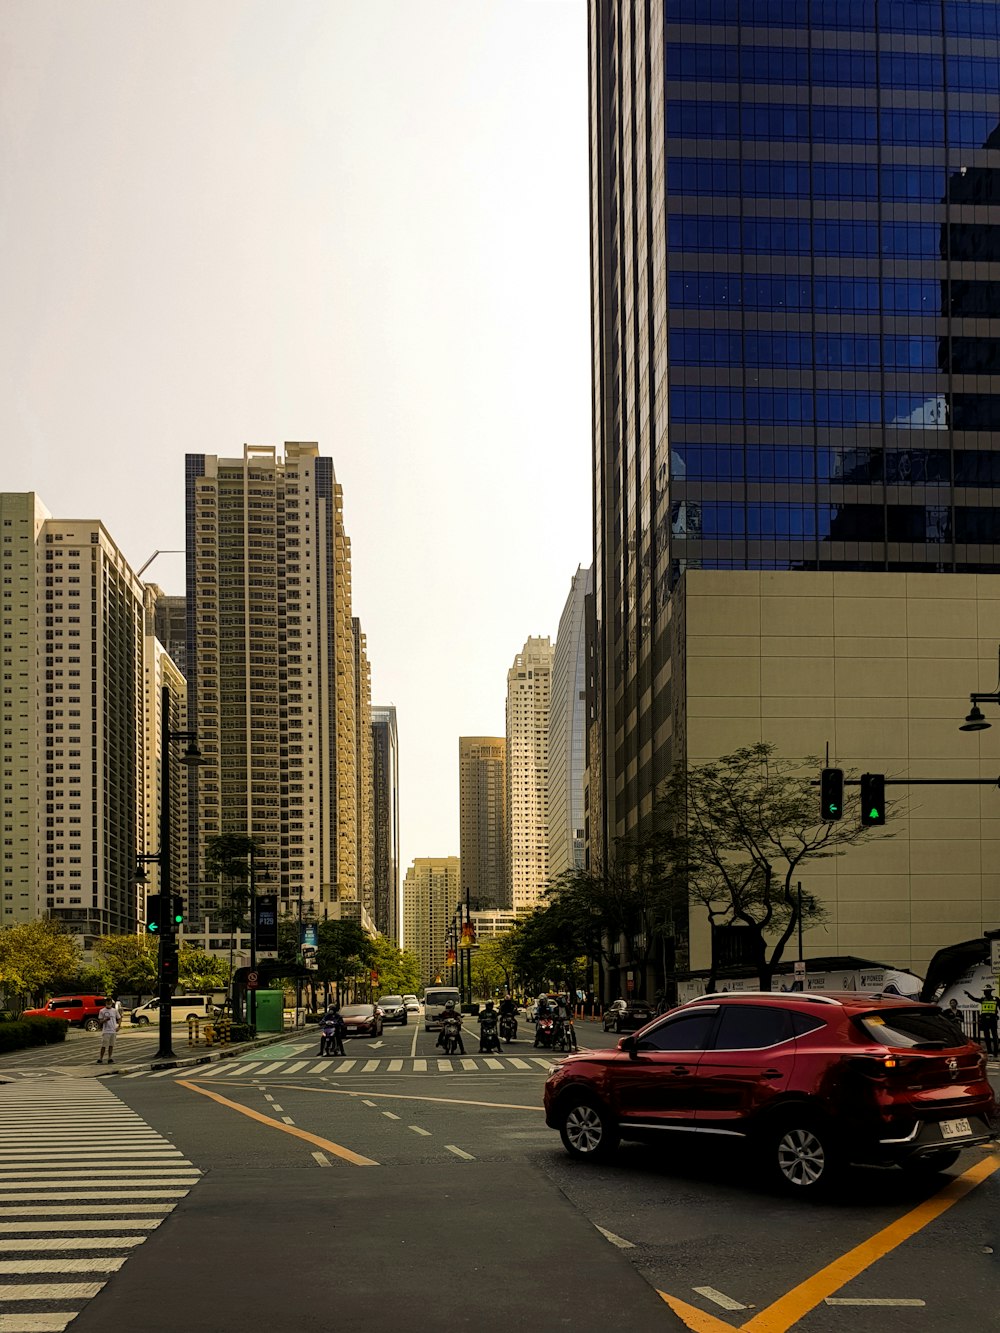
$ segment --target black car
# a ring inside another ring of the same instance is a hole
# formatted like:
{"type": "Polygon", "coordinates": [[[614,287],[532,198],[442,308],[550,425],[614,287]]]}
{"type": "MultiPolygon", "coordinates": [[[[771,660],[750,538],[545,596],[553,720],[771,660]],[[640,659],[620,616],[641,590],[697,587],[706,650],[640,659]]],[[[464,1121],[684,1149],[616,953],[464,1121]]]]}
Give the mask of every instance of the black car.
{"type": "Polygon", "coordinates": [[[616,1000],[605,1013],[603,1021],[604,1031],[619,1033],[638,1030],[656,1016],[655,1008],[647,1002],[643,1001],[626,1002],[622,1000],[616,1000]]]}
{"type": "Polygon", "coordinates": [[[408,1022],[408,1011],[403,997],[399,995],[387,995],[379,998],[377,1003],[383,1014],[383,1023],[395,1022],[405,1026],[408,1022]]]}

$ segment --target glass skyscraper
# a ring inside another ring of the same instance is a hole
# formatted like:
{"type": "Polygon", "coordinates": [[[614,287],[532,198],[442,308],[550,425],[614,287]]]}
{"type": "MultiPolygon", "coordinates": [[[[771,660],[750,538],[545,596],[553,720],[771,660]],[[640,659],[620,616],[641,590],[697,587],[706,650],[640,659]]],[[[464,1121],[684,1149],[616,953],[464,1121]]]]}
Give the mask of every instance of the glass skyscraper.
{"type": "Polygon", "coordinates": [[[595,724],[591,734],[612,836],[640,817],[656,784],[670,769],[670,633],[666,611],[673,586],[686,568],[994,572],[1000,563],[1000,124],[1000,8],[997,4],[890,0],[590,0],[590,89],[595,458],[595,724]]]}

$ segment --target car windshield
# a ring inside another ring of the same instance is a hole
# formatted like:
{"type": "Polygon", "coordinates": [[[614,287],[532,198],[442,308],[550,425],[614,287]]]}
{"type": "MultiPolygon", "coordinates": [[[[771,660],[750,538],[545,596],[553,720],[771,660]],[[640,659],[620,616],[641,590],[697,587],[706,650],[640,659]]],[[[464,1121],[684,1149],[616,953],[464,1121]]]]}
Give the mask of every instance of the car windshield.
{"type": "Polygon", "coordinates": [[[859,1020],[861,1027],[872,1040],[890,1047],[907,1048],[940,1049],[963,1043],[964,1038],[957,1040],[956,1027],[935,1009],[915,1009],[909,1010],[886,1010],[864,1015],[859,1020]]]}
{"type": "Polygon", "coordinates": [[[372,1006],[369,1004],[356,1004],[343,1007],[341,1010],[341,1016],[345,1018],[362,1016],[365,1017],[370,1016],[372,1012],[372,1006]]]}
{"type": "Polygon", "coordinates": [[[394,996],[393,995],[381,997],[378,1001],[378,1003],[383,1006],[392,1006],[397,1007],[403,1004],[403,998],[399,995],[394,996]]]}

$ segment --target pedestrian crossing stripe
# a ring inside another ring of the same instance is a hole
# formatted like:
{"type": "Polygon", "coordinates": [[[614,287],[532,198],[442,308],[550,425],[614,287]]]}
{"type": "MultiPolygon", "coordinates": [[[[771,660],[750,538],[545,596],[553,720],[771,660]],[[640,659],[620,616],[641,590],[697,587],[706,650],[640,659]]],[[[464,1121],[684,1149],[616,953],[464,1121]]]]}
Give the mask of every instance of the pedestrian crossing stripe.
{"type": "MultiPolygon", "coordinates": [[[[246,1076],[256,1079],[297,1075],[320,1075],[339,1078],[345,1075],[398,1074],[413,1074],[536,1073],[550,1070],[560,1057],[468,1056],[450,1057],[388,1057],[367,1059],[328,1057],[312,1061],[273,1061],[265,1063],[258,1061],[227,1060],[194,1070],[180,1068],[169,1071],[177,1077],[201,1080],[239,1079],[246,1076]]],[[[148,1071],[139,1071],[126,1077],[138,1078],[148,1071]]]]}

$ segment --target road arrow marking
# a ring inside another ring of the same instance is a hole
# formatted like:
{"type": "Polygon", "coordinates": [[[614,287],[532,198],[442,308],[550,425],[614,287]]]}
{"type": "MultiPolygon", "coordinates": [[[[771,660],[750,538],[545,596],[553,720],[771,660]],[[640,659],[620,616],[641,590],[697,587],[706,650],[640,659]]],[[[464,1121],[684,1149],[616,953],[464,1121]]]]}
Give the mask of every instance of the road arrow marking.
{"type": "Polygon", "coordinates": [[[375,1049],[381,1048],[384,1044],[383,1040],[379,1040],[375,1042],[369,1043],[370,1048],[375,1049]]]}

